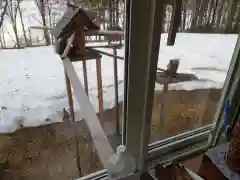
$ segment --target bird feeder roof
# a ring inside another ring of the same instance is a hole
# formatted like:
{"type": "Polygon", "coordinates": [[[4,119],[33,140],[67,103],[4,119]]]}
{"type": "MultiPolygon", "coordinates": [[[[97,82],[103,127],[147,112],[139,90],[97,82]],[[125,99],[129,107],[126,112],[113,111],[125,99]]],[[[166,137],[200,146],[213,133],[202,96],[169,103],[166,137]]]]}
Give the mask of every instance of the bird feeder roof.
{"type": "Polygon", "coordinates": [[[77,6],[69,5],[66,12],[64,14],[55,27],[52,31],[52,33],[55,38],[59,38],[62,35],[71,33],[74,29],[74,22],[78,20],[82,20],[80,21],[83,22],[85,31],[92,30],[99,30],[99,26],[96,25],[85,11],[77,6]]]}

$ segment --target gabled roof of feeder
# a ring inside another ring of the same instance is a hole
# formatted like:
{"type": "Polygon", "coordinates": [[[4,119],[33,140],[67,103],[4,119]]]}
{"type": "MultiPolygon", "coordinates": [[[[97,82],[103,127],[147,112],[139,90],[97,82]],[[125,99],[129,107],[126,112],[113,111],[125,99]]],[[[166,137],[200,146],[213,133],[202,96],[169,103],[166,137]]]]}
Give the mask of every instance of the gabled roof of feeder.
{"type": "Polygon", "coordinates": [[[69,4],[67,10],[64,14],[60,20],[52,31],[52,33],[55,38],[59,38],[62,35],[71,33],[71,31],[73,31],[72,26],[74,21],[77,16],[78,15],[84,19],[85,26],[84,29],[87,30],[99,30],[99,26],[98,26],[94,23],[86,12],[82,9],[76,6],[70,5],[69,4]]]}

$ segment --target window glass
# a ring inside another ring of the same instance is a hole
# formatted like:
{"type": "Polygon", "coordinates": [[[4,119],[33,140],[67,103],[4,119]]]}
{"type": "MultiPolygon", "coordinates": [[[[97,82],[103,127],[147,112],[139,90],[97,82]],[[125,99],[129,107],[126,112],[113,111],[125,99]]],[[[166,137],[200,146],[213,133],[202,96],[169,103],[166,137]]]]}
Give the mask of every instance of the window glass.
{"type": "MultiPolygon", "coordinates": [[[[150,143],[185,132],[196,129],[209,124],[213,122],[223,86],[226,77],[237,38],[237,34],[219,34],[197,33],[177,33],[176,40],[174,46],[167,46],[167,34],[163,33],[161,37],[161,42],[158,62],[158,66],[154,96],[152,115],[152,126],[150,143]],[[168,73],[169,71],[171,74],[171,66],[173,69],[178,65],[177,74],[172,73],[172,79],[168,73]]],[[[181,31],[193,31],[187,24],[184,28],[180,27],[181,31]]],[[[197,29],[198,31],[202,32],[202,29],[197,29]]]]}
{"type": "MultiPolygon", "coordinates": [[[[0,47],[1,51],[0,74],[0,162],[3,172],[2,179],[43,179],[47,180],[60,179],[72,180],[106,168],[107,155],[111,156],[121,142],[121,129],[122,105],[124,89],[124,60],[123,36],[102,36],[94,35],[85,37],[86,45],[104,53],[98,52],[100,56],[87,60],[85,64],[79,61],[72,63],[79,78],[88,95],[89,100],[93,109],[92,114],[96,114],[97,122],[101,125],[94,128],[88,124],[89,120],[86,112],[82,112],[77,100],[77,91],[72,85],[75,122],[72,122],[72,116],[68,101],[68,95],[63,64],[60,57],[55,51],[55,39],[51,32],[66,10],[66,1],[49,0],[44,4],[40,4],[44,1],[36,0],[32,1],[23,1],[19,4],[15,1],[8,1],[5,14],[5,1],[0,2],[0,16],[4,14],[3,25],[0,21],[0,47]],[[108,144],[112,153],[104,154],[105,158],[103,162],[99,143],[103,144],[103,150],[108,144]],[[100,131],[102,136],[93,137],[93,134],[100,131]],[[107,137],[102,143],[101,137],[107,137]]],[[[110,30],[123,31],[124,5],[122,1],[116,1],[118,5],[102,1],[101,3],[72,1],[85,9],[95,23],[99,25],[101,30],[110,30]]]]}

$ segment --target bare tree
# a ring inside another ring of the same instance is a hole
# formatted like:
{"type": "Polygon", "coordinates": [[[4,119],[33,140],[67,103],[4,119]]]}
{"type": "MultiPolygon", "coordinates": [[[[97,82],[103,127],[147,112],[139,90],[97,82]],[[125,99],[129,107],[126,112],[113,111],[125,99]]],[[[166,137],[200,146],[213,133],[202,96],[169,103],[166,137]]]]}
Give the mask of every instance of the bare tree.
{"type": "MultiPolygon", "coordinates": [[[[41,18],[43,27],[47,27],[47,23],[46,14],[47,11],[46,10],[47,3],[50,1],[47,0],[35,0],[35,3],[39,11],[41,18]]],[[[46,41],[46,45],[50,45],[50,43],[51,43],[49,34],[47,28],[43,28],[44,37],[46,41]]]]}
{"type": "Polygon", "coordinates": [[[4,46],[3,37],[2,39],[2,34],[0,32],[0,47],[3,48],[4,46]]]}
{"type": "Polygon", "coordinates": [[[193,9],[192,7],[192,16],[191,29],[193,29],[197,27],[197,22],[200,10],[201,1],[199,0],[193,0],[192,5],[193,9]]]}
{"type": "Polygon", "coordinates": [[[228,5],[227,18],[226,22],[225,31],[227,33],[232,32],[233,27],[233,23],[237,7],[237,0],[230,0],[230,3],[228,5]]]}
{"type": "Polygon", "coordinates": [[[16,41],[16,45],[19,49],[20,47],[20,42],[18,33],[17,24],[17,16],[18,8],[18,4],[17,2],[13,0],[9,0],[8,3],[6,14],[8,17],[10,21],[11,22],[15,37],[16,41]]]}
{"type": "Polygon", "coordinates": [[[216,14],[216,25],[219,29],[220,28],[220,24],[223,14],[223,9],[225,2],[225,0],[220,0],[219,3],[219,4],[216,14]]]}
{"type": "Polygon", "coordinates": [[[238,0],[237,6],[237,10],[236,11],[234,21],[233,28],[232,32],[233,30],[233,33],[238,33],[239,31],[240,16],[240,3],[238,0]]]}
{"type": "Polygon", "coordinates": [[[23,33],[23,35],[26,45],[29,45],[26,33],[25,24],[24,23],[22,14],[23,10],[20,5],[20,2],[21,4],[22,0],[17,0],[17,5],[20,19],[23,33]]]}
{"type": "Polygon", "coordinates": [[[181,26],[181,30],[182,32],[185,28],[186,24],[186,4],[187,4],[186,0],[183,0],[182,3],[182,8],[181,6],[182,10],[182,13],[181,24],[180,28],[181,26]]]}
{"type": "Polygon", "coordinates": [[[120,1],[118,0],[116,0],[116,25],[118,28],[119,24],[119,7],[120,1]]]}
{"type": "Polygon", "coordinates": [[[4,17],[7,11],[8,1],[2,0],[0,0],[0,28],[1,28],[3,23],[4,17]]]}
{"type": "Polygon", "coordinates": [[[1,47],[6,47],[5,32],[4,34],[3,25],[0,29],[1,38],[2,44],[3,46],[1,47]]]}
{"type": "Polygon", "coordinates": [[[211,18],[209,18],[207,23],[209,26],[213,26],[214,22],[215,22],[217,10],[219,2],[219,0],[215,0],[214,2],[214,6],[213,4],[211,15],[212,13],[211,18]]]}

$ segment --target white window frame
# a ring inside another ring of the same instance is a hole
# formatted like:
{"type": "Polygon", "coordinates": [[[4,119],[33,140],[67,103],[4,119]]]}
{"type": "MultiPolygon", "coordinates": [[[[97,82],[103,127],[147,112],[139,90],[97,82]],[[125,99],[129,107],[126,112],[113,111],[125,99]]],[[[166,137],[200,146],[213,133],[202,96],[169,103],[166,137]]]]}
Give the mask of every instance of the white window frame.
{"type": "MultiPolygon", "coordinates": [[[[240,42],[239,37],[235,49],[224,86],[218,109],[213,124],[208,125],[194,130],[177,135],[163,140],[148,144],[149,140],[152,106],[156,74],[155,74],[157,66],[160,40],[161,21],[163,17],[161,9],[163,8],[163,2],[158,0],[126,0],[126,9],[131,10],[126,16],[126,17],[130,18],[129,25],[127,20],[126,28],[129,28],[129,32],[125,32],[126,37],[125,42],[125,60],[126,76],[125,83],[126,87],[124,104],[123,135],[123,142],[126,146],[128,151],[134,158],[137,164],[137,171],[143,171],[157,163],[167,163],[176,160],[193,153],[204,150],[213,145],[219,132],[220,123],[222,123],[223,105],[226,99],[226,95],[229,91],[233,80],[234,73],[236,73],[237,60],[240,60],[240,42]],[[180,148],[182,150],[174,153],[174,151],[180,148]]],[[[94,180],[107,179],[107,170],[102,170],[78,179],[79,180],[94,180]]]]}

